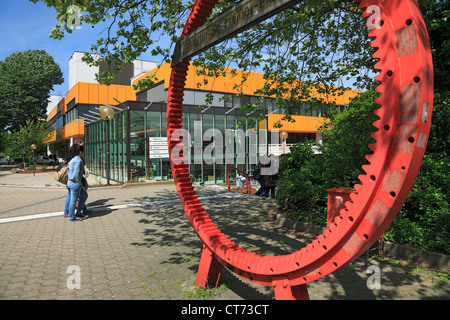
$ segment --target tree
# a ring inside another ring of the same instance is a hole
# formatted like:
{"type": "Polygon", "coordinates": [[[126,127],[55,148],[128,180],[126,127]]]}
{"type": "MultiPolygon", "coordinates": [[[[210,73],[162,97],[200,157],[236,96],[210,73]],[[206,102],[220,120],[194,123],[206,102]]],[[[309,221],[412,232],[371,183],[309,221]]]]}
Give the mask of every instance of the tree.
{"type": "MultiPolygon", "coordinates": [[[[316,91],[322,94],[319,102],[327,102],[350,86],[363,91],[376,88],[372,68],[376,61],[372,57],[373,50],[361,11],[354,0],[303,0],[292,7],[199,55],[193,62],[197,65],[201,65],[205,68],[199,72],[212,77],[221,76],[223,68],[232,64],[240,69],[250,71],[263,71],[266,81],[256,93],[279,98],[277,102],[286,110],[288,116],[291,112],[291,107],[301,100],[311,99],[316,91]]],[[[79,23],[94,25],[105,21],[109,26],[90,49],[95,55],[86,55],[84,59],[87,63],[97,65],[102,61],[109,63],[113,71],[101,74],[98,78],[101,83],[110,84],[119,70],[145,52],[161,57],[162,62],[170,60],[174,44],[179,37],[194,0],[92,0],[62,1],[40,0],[56,10],[58,23],[51,33],[51,37],[59,39],[73,32],[70,26],[73,19],[72,6],[76,5],[82,13],[79,23]]],[[[433,49],[440,58],[434,63],[448,63],[448,33],[448,25],[445,21],[449,14],[449,1],[419,0],[432,39],[433,49]]],[[[218,15],[237,1],[219,0],[211,17],[218,15]]],[[[154,84],[154,79],[149,78],[142,81],[139,90],[154,84]]],[[[262,108],[257,102],[244,108],[262,108]]],[[[438,73],[448,68],[436,68],[438,73]]],[[[443,80],[448,79],[443,73],[443,80]]]]}
{"type": "MultiPolygon", "coordinates": [[[[242,70],[264,70],[267,82],[260,92],[277,96],[287,96],[297,100],[309,94],[311,90],[318,90],[330,96],[338,92],[330,92],[330,83],[341,87],[346,77],[356,77],[361,88],[371,84],[371,78],[364,76],[364,72],[369,72],[372,65],[370,57],[372,51],[363,19],[355,1],[351,0],[330,1],[326,0],[305,0],[289,9],[212,49],[200,56],[194,63],[205,65],[208,74],[215,76],[219,75],[221,69],[232,61],[242,70]],[[287,84],[291,85],[291,89],[286,89],[287,84]],[[302,78],[301,83],[295,81],[302,78]]],[[[154,56],[160,55],[164,61],[170,60],[174,43],[180,35],[194,1],[170,0],[98,1],[76,1],[75,3],[83,13],[80,19],[81,24],[93,24],[108,21],[111,25],[90,49],[98,57],[85,55],[85,61],[91,64],[97,64],[103,60],[115,68],[114,72],[108,75],[103,73],[99,79],[104,83],[111,83],[115,72],[138,57],[145,52],[149,52],[154,56]]],[[[71,32],[69,20],[74,18],[67,12],[72,4],[68,1],[41,0],[46,4],[56,9],[59,22],[50,35],[57,40],[71,32]]],[[[226,0],[219,0],[212,17],[222,12],[236,1],[226,0]]],[[[151,79],[146,85],[152,85],[151,79]]]]}
{"type": "Polygon", "coordinates": [[[358,175],[363,173],[360,167],[367,162],[365,155],[372,152],[367,145],[376,142],[369,134],[378,130],[371,124],[379,118],[372,113],[381,106],[374,103],[374,99],[379,96],[379,93],[372,91],[368,91],[352,99],[347,109],[343,112],[334,116],[330,117],[330,121],[326,122],[320,129],[322,140],[321,150],[325,179],[328,185],[333,188],[340,187],[352,187],[357,181],[358,175]]]}
{"type": "MultiPolygon", "coordinates": [[[[96,56],[85,54],[84,61],[90,64],[98,66],[101,62],[106,62],[110,67],[111,72],[105,72],[97,75],[99,83],[111,84],[120,70],[140,56],[142,53],[150,51],[153,56],[161,55],[165,59],[170,57],[172,45],[179,35],[188,14],[193,4],[191,0],[185,5],[182,0],[119,0],[105,1],[101,0],[87,1],[80,0],[74,1],[64,1],[40,0],[50,6],[56,9],[58,23],[49,36],[55,39],[62,39],[66,33],[73,33],[71,28],[74,17],[73,5],[83,13],[79,17],[81,25],[86,24],[95,25],[101,22],[109,21],[110,25],[96,42],[92,44],[91,50],[96,56]],[[165,38],[168,42],[162,43],[165,38]]],[[[35,3],[39,0],[29,0],[35,3]]]]}
{"type": "Polygon", "coordinates": [[[4,131],[8,130],[12,132],[18,130],[20,126],[26,125],[28,120],[41,120],[45,118],[49,95],[54,85],[63,83],[63,75],[59,66],[50,55],[43,50],[29,50],[25,52],[16,52],[6,58],[0,62],[0,130],[4,131]]]}
{"type": "Polygon", "coordinates": [[[373,101],[379,94],[373,91],[369,91],[353,99],[345,111],[329,118],[320,130],[322,135],[322,144],[318,145],[319,154],[314,155],[311,147],[305,143],[299,143],[292,147],[290,154],[285,155],[280,163],[280,176],[277,188],[276,197],[278,204],[293,218],[320,223],[326,223],[327,189],[344,187],[351,188],[358,182],[358,175],[363,173],[360,166],[365,162],[365,155],[371,151],[367,146],[375,141],[370,137],[370,132],[377,130],[371,125],[377,118],[372,112],[380,106],[373,101]]]}
{"type": "Polygon", "coordinates": [[[46,143],[50,135],[53,131],[51,127],[49,127],[46,121],[27,120],[26,125],[20,125],[18,131],[10,134],[6,138],[6,143],[5,154],[9,155],[13,160],[22,161],[22,150],[25,150],[25,158],[30,160],[32,156],[32,151],[30,147],[32,144],[36,144],[36,154],[45,153],[46,149],[46,143]]]}
{"type": "Polygon", "coordinates": [[[449,75],[450,65],[450,2],[446,0],[420,0],[419,3],[426,23],[431,45],[434,65],[435,93],[446,93],[450,96],[450,79],[449,75]]]}

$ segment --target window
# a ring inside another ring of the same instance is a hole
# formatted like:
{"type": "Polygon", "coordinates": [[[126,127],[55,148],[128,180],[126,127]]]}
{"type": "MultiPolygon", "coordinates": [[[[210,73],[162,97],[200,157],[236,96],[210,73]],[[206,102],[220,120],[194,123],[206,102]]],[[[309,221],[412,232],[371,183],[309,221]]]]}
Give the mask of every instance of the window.
{"type": "Polygon", "coordinates": [[[65,118],[66,116],[66,124],[71,122],[78,118],[78,111],[76,107],[67,112],[65,118]]]}

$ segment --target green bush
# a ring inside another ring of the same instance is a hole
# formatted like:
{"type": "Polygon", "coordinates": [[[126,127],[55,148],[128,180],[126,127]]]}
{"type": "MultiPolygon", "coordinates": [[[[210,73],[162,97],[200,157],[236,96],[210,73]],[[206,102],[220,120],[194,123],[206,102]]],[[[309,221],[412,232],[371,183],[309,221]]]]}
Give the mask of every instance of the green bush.
{"type": "Polygon", "coordinates": [[[450,254],[450,205],[448,201],[450,197],[450,160],[449,156],[450,136],[450,94],[435,94],[432,125],[426,153],[422,162],[420,171],[410,193],[397,217],[388,229],[386,235],[387,239],[401,243],[407,243],[428,251],[436,251],[450,254]]]}
{"type": "Polygon", "coordinates": [[[423,159],[421,170],[409,195],[398,215],[389,228],[386,234],[386,238],[394,242],[408,243],[421,248],[426,251],[437,251],[450,253],[450,206],[448,202],[450,177],[450,162],[448,158],[436,159],[431,155],[427,154],[423,159]]]}
{"type": "Polygon", "coordinates": [[[370,151],[368,144],[374,142],[369,133],[375,130],[371,123],[378,118],[373,115],[373,111],[380,107],[372,101],[379,94],[374,92],[366,92],[352,101],[346,111],[335,116],[331,115],[330,122],[325,124],[321,130],[322,138],[322,143],[319,147],[321,154],[314,155],[312,148],[306,143],[299,143],[291,148],[291,153],[285,156],[280,163],[280,175],[276,195],[277,202],[284,212],[291,218],[326,225],[327,199],[327,188],[351,187],[358,182],[357,176],[362,173],[361,164],[365,163],[365,155],[370,151]]]}
{"type": "Polygon", "coordinates": [[[314,159],[319,161],[313,152],[311,146],[306,143],[304,144],[297,144],[291,148],[291,152],[284,157],[280,163],[280,176],[277,187],[276,198],[278,202],[290,218],[321,224],[326,223],[326,188],[323,188],[321,177],[318,171],[319,167],[315,165],[314,159]]]}

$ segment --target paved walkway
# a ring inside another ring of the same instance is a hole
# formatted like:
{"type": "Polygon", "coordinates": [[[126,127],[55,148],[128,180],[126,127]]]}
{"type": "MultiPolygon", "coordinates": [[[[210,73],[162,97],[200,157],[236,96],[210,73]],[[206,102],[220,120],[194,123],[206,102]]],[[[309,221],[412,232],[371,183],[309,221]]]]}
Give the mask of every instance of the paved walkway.
{"type": "MultiPolygon", "coordinates": [[[[170,183],[151,183],[137,186],[93,188],[89,190],[88,206],[94,210],[85,221],[73,223],[62,217],[66,192],[62,187],[45,186],[45,174],[39,175],[41,186],[36,179],[33,187],[18,186],[31,177],[8,174],[9,170],[2,170],[0,174],[0,300],[46,299],[141,300],[171,299],[182,300],[204,297],[210,300],[268,300],[274,298],[272,288],[254,284],[236,277],[226,270],[222,273],[219,290],[203,290],[193,287],[201,251],[201,243],[186,219],[174,185],[170,183]]],[[[216,187],[198,187],[197,191],[207,212],[222,231],[246,249],[266,254],[285,254],[298,250],[311,240],[307,236],[287,232],[264,221],[269,208],[273,206],[272,200],[232,193],[216,187]]],[[[406,272],[389,264],[371,260],[369,264],[378,266],[381,273],[381,288],[372,290],[367,287],[368,267],[360,260],[308,285],[310,298],[319,300],[342,299],[450,299],[450,282],[428,272],[406,272]]]]}

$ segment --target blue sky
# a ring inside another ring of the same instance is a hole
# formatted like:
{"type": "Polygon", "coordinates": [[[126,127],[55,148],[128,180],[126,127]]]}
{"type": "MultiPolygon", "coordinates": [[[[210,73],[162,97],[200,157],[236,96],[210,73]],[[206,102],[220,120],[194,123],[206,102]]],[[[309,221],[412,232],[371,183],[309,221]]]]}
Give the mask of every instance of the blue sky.
{"type": "MultiPolygon", "coordinates": [[[[105,29],[106,24],[101,24],[97,25],[93,28],[89,25],[82,25],[80,29],[74,29],[72,34],[66,34],[62,40],[55,40],[49,37],[50,32],[57,25],[56,14],[56,10],[48,7],[41,2],[35,4],[28,0],[0,0],[0,60],[3,60],[14,52],[31,50],[42,49],[49,53],[60,66],[63,73],[65,82],[61,85],[55,86],[51,93],[65,95],[68,90],[68,79],[69,59],[74,51],[89,52],[92,45],[105,29]]],[[[149,60],[153,61],[152,57],[148,56],[143,56],[139,59],[149,60]]]]}

